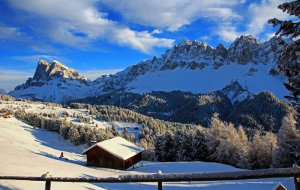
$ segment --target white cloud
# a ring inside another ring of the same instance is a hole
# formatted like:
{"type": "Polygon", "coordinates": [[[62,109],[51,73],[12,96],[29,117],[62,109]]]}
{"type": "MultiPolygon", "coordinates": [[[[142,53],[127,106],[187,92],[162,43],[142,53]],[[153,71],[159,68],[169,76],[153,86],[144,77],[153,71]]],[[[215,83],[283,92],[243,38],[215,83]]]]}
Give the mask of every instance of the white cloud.
{"type": "Polygon", "coordinates": [[[121,28],[117,30],[112,31],[114,32],[114,38],[112,39],[111,40],[118,44],[123,45],[129,44],[132,47],[136,49],[143,50],[141,51],[147,52],[151,51],[150,47],[156,46],[157,47],[170,47],[172,46],[174,41],[164,38],[153,38],[153,36],[147,32],[136,32],[131,30],[127,28],[121,28]]]}
{"type": "Polygon", "coordinates": [[[220,23],[215,33],[217,35],[226,42],[231,42],[233,41],[242,34],[247,35],[252,35],[258,38],[260,34],[264,34],[259,40],[261,41],[268,40],[271,35],[274,34],[273,32],[265,31],[267,26],[272,26],[266,22],[272,18],[287,19],[289,14],[284,13],[279,9],[277,8],[279,4],[281,4],[287,0],[263,0],[258,3],[251,3],[248,8],[244,12],[243,16],[244,16],[242,23],[236,23],[232,22],[220,23]],[[244,30],[238,30],[240,26],[244,26],[242,25],[246,26],[244,30]],[[266,34],[262,33],[266,32],[266,34]]]}
{"type": "Polygon", "coordinates": [[[9,40],[20,40],[21,38],[21,34],[19,30],[17,29],[19,28],[14,27],[10,27],[1,25],[0,28],[0,39],[9,40]]]}
{"type": "Polygon", "coordinates": [[[224,0],[163,0],[165,1],[157,0],[145,1],[137,0],[133,0],[123,1],[115,0],[105,1],[105,0],[101,2],[107,5],[121,14],[130,22],[139,24],[147,26],[151,26],[163,29],[166,28],[171,31],[173,31],[198,19],[203,18],[212,20],[217,21],[221,20],[224,21],[229,21],[233,19],[239,19],[241,18],[232,8],[238,4],[243,3],[243,1],[235,0],[230,1],[224,0]]]}
{"type": "Polygon", "coordinates": [[[253,35],[257,35],[264,31],[266,26],[266,25],[270,25],[266,22],[270,19],[273,18],[285,19],[288,18],[288,14],[284,13],[279,9],[277,8],[279,4],[286,2],[286,0],[262,0],[261,3],[252,3],[249,7],[249,16],[251,19],[250,23],[248,24],[247,33],[249,33],[253,35]]]}
{"type": "Polygon", "coordinates": [[[229,25],[223,24],[225,25],[221,25],[217,28],[216,33],[220,38],[226,42],[231,42],[235,40],[235,39],[241,35],[242,34],[236,31],[236,27],[231,25],[229,25]]]}
{"type": "Polygon", "coordinates": [[[41,1],[29,0],[25,0],[21,2],[18,0],[11,0],[10,3],[12,7],[26,11],[31,14],[31,24],[36,23],[33,27],[42,35],[44,35],[54,42],[78,48],[84,49],[90,46],[90,44],[100,39],[104,39],[114,43],[131,47],[146,52],[151,52],[154,47],[169,47],[173,44],[174,40],[170,39],[160,38],[153,36],[149,31],[135,31],[112,20],[107,19],[106,14],[97,10],[97,1],[95,0],[78,1],[60,0],[45,0],[41,1]]]}
{"type": "Polygon", "coordinates": [[[34,63],[34,64],[38,63],[39,60],[46,60],[47,62],[51,62],[55,60],[56,60],[64,64],[67,64],[71,62],[70,60],[64,57],[57,56],[51,55],[32,55],[28,56],[17,56],[11,57],[12,59],[22,61],[29,63],[34,63]]]}
{"type": "Polygon", "coordinates": [[[27,71],[13,70],[9,70],[1,68],[0,69],[0,88],[1,88],[8,92],[12,90],[18,85],[25,83],[25,82],[29,77],[33,76],[34,71],[27,71]]]}
{"type": "Polygon", "coordinates": [[[21,44],[25,44],[28,47],[36,51],[37,52],[56,52],[56,50],[47,44],[32,39],[32,36],[29,35],[21,31],[19,27],[13,27],[1,24],[0,27],[0,40],[3,41],[9,41],[7,42],[13,41],[21,44]]]}
{"type": "Polygon", "coordinates": [[[94,80],[98,78],[103,75],[112,74],[114,74],[118,72],[124,70],[122,69],[106,69],[100,70],[94,69],[96,70],[91,70],[79,71],[81,75],[82,75],[91,80],[94,80]]]}

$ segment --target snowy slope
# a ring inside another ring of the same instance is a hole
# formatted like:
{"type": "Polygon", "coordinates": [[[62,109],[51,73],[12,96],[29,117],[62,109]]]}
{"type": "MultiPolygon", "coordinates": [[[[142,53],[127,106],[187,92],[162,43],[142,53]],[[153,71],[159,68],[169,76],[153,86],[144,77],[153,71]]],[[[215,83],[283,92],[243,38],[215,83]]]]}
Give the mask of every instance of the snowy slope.
{"type": "Polygon", "coordinates": [[[28,102],[18,101],[1,101],[0,105],[0,109],[7,109],[13,111],[19,109],[24,109],[27,113],[48,114],[55,114],[66,119],[66,120],[78,125],[85,126],[103,128],[101,129],[111,128],[113,124],[118,132],[123,132],[125,127],[127,129],[129,134],[133,134],[137,143],[139,140],[139,133],[142,128],[142,124],[124,122],[118,121],[112,121],[110,122],[98,119],[89,114],[89,110],[85,109],[76,109],[66,108],[50,105],[48,103],[40,102],[33,102],[31,101],[29,105],[28,102]],[[84,117],[91,117],[91,123],[79,122],[78,118],[73,116],[80,115],[84,117]],[[65,116],[67,112],[68,116],[65,116]]]}
{"type": "MultiPolygon", "coordinates": [[[[36,129],[14,118],[6,119],[0,118],[0,149],[1,153],[0,160],[0,175],[40,176],[49,171],[53,176],[60,177],[116,177],[120,175],[146,173],[156,173],[159,169],[164,173],[179,173],[202,172],[229,171],[235,171],[240,170],[233,167],[221,164],[200,162],[179,162],[169,163],[147,162],[139,163],[139,167],[134,170],[122,171],[110,169],[89,167],[85,166],[85,157],[79,153],[86,147],[76,147],[63,140],[58,134],[40,129],[36,129]],[[65,156],[69,160],[62,160],[57,158],[63,150],[65,156]]],[[[293,179],[289,178],[283,179],[274,179],[252,180],[234,181],[214,182],[170,183],[164,183],[164,189],[207,189],[212,190],[243,189],[247,190],[254,189],[258,190],[271,189],[280,182],[284,184],[289,189],[293,189],[293,179]]],[[[118,189],[123,190],[127,189],[148,190],[157,188],[157,183],[148,183],[110,184],[95,184],[81,183],[54,183],[51,184],[53,189],[96,189],[118,189]]],[[[13,181],[5,180],[0,180],[0,189],[6,190],[11,189],[17,190],[20,189],[44,189],[44,182],[13,181]]]]}
{"type": "Polygon", "coordinates": [[[133,92],[138,93],[143,93],[155,91],[172,91],[174,90],[189,91],[193,93],[204,93],[213,92],[221,89],[234,80],[239,82],[243,88],[247,89],[250,93],[258,93],[262,91],[268,91],[273,93],[279,98],[283,98],[288,92],[282,84],[283,78],[279,76],[272,76],[267,74],[274,64],[271,63],[267,64],[251,64],[243,65],[237,64],[225,65],[216,70],[211,66],[206,67],[200,72],[197,70],[193,70],[185,68],[178,68],[173,70],[149,72],[143,75],[139,76],[134,80],[128,84],[128,89],[133,92]],[[258,70],[249,76],[249,72],[252,69],[258,70]]]}
{"type": "Polygon", "coordinates": [[[55,79],[48,82],[47,82],[42,86],[30,86],[26,88],[13,91],[9,94],[15,97],[26,98],[37,100],[53,102],[57,103],[61,103],[68,102],[68,101],[82,98],[93,95],[91,92],[92,90],[92,86],[85,85],[78,81],[74,80],[68,80],[64,82],[60,79],[55,79]]]}

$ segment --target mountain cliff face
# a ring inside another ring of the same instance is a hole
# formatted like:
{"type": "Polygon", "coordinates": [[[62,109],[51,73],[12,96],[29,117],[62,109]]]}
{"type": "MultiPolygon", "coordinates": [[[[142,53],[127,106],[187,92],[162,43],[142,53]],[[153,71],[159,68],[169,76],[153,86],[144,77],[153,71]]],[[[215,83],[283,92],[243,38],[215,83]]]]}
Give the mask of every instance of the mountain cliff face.
{"type": "MultiPolygon", "coordinates": [[[[154,57],[150,60],[143,61],[124,70],[114,75],[102,76],[94,81],[90,81],[83,77],[76,71],[67,67],[56,61],[49,63],[45,61],[40,61],[33,77],[28,79],[25,84],[19,86],[13,91],[9,93],[13,96],[61,103],[92,96],[97,96],[105,94],[130,92],[139,94],[148,93],[155,91],[162,91],[166,92],[177,91],[183,91],[197,94],[215,92],[229,85],[234,81],[238,83],[242,89],[246,89],[248,94],[256,94],[264,91],[268,91],[272,93],[277,97],[281,98],[288,93],[283,85],[284,77],[277,71],[276,66],[277,59],[282,49],[285,45],[284,41],[280,38],[275,37],[266,42],[260,43],[252,36],[241,36],[234,41],[228,49],[221,44],[214,48],[204,42],[184,40],[177,45],[166,51],[160,58],[154,57]]],[[[236,101],[243,96],[231,91],[232,98],[229,101],[236,101]]]]}
{"type": "Polygon", "coordinates": [[[35,81],[47,81],[56,78],[72,79],[77,80],[86,81],[87,79],[79,74],[78,72],[65,66],[60,63],[56,61],[54,61],[50,64],[47,62],[43,60],[39,61],[37,68],[32,80],[35,81]]]}
{"type": "Polygon", "coordinates": [[[67,67],[56,61],[49,63],[43,60],[39,61],[39,62],[34,75],[33,78],[29,78],[26,83],[16,87],[14,91],[9,94],[15,97],[27,98],[37,100],[55,102],[60,103],[86,97],[92,95],[93,83],[81,75],[76,71],[67,67]]]}

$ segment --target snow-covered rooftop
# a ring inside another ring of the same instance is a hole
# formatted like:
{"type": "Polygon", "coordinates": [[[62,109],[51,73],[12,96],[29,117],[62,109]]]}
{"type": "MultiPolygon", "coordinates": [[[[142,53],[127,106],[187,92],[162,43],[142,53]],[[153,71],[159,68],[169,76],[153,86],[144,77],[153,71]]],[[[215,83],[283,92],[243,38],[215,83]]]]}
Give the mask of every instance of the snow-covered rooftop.
{"type": "Polygon", "coordinates": [[[140,147],[139,147],[132,143],[128,141],[121,137],[117,137],[97,143],[87,149],[82,152],[82,154],[84,154],[89,150],[94,147],[97,146],[103,149],[117,157],[123,160],[125,160],[143,151],[144,149],[140,147]]]}

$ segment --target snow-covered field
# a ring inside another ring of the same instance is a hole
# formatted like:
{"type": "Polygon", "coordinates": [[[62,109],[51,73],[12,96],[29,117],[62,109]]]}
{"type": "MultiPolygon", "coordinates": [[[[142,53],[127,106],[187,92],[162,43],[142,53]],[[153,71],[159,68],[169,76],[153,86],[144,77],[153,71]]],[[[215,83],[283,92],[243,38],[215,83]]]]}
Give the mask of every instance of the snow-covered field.
{"type": "MultiPolygon", "coordinates": [[[[0,175],[39,176],[49,171],[53,176],[60,177],[114,177],[127,174],[155,173],[159,170],[165,173],[213,172],[220,171],[235,171],[240,170],[233,167],[221,164],[200,162],[179,162],[169,163],[143,162],[143,167],[136,168],[135,170],[122,171],[110,169],[90,167],[85,166],[85,157],[79,153],[86,147],[80,146],[74,146],[61,138],[58,134],[40,129],[36,129],[14,118],[6,119],[0,118],[0,175]],[[67,160],[62,160],[58,158],[62,150],[67,160]]],[[[241,189],[245,190],[249,189],[262,190],[272,189],[280,182],[284,184],[289,190],[293,188],[293,179],[289,178],[282,179],[271,179],[253,180],[233,181],[211,182],[205,182],[163,183],[164,189],[172,190],[183,189],[205,189],[214,190],[241,189]]],[[[157,189],[156,183],[141,183],[118,184],[58,183],[53,182],[51,189],[70,189],[74,190],[79,189],[85,189],[89,190],[98,189],[107,189],[111,190],[120,189],[132,189],[144,190],[157,189]]],[[[44,182],[13,181],[7,180],[0,180],[0,189],[6,190],[11,189],[44,189],[44,182]]]]}

